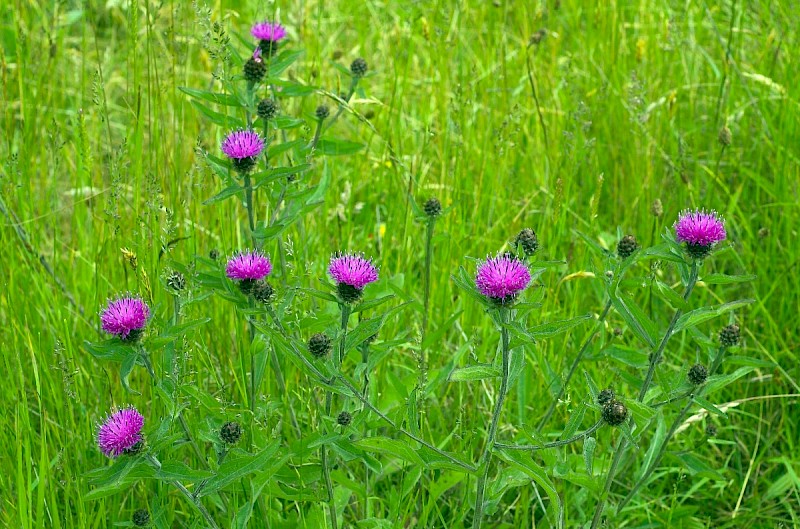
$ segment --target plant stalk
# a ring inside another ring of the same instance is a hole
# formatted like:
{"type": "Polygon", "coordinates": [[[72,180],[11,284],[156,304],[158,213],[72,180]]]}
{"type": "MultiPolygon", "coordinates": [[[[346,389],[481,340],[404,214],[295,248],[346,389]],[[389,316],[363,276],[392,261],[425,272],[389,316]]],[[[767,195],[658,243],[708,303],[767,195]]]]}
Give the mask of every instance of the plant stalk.
{"type": "Polygon", "coordinates": [[[569,438],[539,445],[519,445],[499,443],[495,443],[495,447],[504,449],[519,450],[536,451],[551,448],[555,448],[567,445],[587,437],[596,431],[604,425],[604,421],[601,419],[590,428],[569,438]]]}
{"type": "MultiPolygon", "coordinates": [[[[190,491],[178,481],[174,480],[169,482],[179,490],[190,502],[205,519],[206,521],[212,529],[218,529],[220,528],[207,510],[198,499],[194,497],[190,491]]],[[[151,464],[159,471],[161,468],[161,463],[151,454],[147,454],[146,457],[151,464]]]]}

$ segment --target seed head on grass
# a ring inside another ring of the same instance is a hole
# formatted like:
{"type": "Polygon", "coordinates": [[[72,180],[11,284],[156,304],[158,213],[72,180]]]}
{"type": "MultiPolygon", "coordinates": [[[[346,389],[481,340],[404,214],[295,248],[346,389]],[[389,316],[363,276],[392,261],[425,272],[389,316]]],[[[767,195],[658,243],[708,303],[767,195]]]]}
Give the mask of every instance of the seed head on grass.
{"type": "Polygon", "coordinates": [[[221,145],[221,149],[226,156],[230,159],[235,170],[241,174],[245,174],[252,170],[256,163],[257,158],[262,152],[265,145],[263,139],[255,132],[251,130],[239,130],[230,133],[223,141],[221,145]]]}
{"type": "Polygon", "coordinates": [[[337,283],[337,291],[341,300],[346,303],[355,303],[362,297],[365,286],[378,280],[378,270],[371,260],[366,258],[359,254],[339,254],[332,257],[327,271],[337,283]]]}
{"type": "Polygon", "coordinates": [[[488,258],[479,265],[475,281],[478,289],[482,294],[495,302],[502,304],[512,303],[516,298],[531,282],[531,275],[526,265],[515,257],[504,254],[488,258]]]}
{"type": "Polygon", "coordinates": [[[702,259],[710,253],[714,245],[726,239],[727,236],[723,219],[714,211],[707,211],[698,209],[693,211],[683,211],[674,225],[677,241],[686,243],[686,249],[690,256],[696,259],[702,259]]]}
{"type": "Polygon", "coordinates": [[[133,407],[128,407],[117,411],[108,416],[98,429],[97,442],[100,449],[107,457],[115,458],[129,450],[142,441],[141,431],[144,423],[144,417],[133,407]]]}
{"type": "Polygon", "coordinates": [[[116,336],[122,340],[132,342],[139,339],[150,315],[149,307],[141,298],[126,296],[111,300],[101,314],[101,320],[102,328],[105,332],[116,336]]]}

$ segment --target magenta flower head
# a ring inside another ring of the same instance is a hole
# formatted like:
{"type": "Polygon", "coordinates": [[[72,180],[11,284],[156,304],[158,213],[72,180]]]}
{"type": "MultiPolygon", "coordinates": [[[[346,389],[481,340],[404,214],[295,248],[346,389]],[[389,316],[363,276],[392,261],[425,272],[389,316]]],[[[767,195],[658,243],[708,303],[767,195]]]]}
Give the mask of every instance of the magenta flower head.
{"type": "Polygon", "coordinates": [[[503,254],[495,257],[489,257],[478,266],[475,283],[479,291],[493,301],[503,304],[513,302],[517,295],[528,286],[531,281],[531,275],[526,265],[520,260],[508,254],[503,254]]]}
{"type": "Polygon", "coordinates": [[[255,132],[251,130],[240,130],[229,133],[221,144],[221,150],[231,161],[235,170],[242,174],[246,174],[255,166],[257,158],[262,152],[265,146],[263,139],[255,132]]]}
{"type": "Polygon", "coordinates": [[[226,275],[231,279],[239,281],[239,286],[243,293],[250,294],[253,290],[257,283],[265,279],[272,272],[272,264],[268,256],[256,250],[239,253],[227,261],[226,269],[226,275]]]}
{"type": "Polygon", "coordinates": [[[265,22],[256,23],[251,29],[252,36],[259,40],[259,46],[267,57],[272,56],[278,49],[279,42],[287,36],[286,31],[283,26],[276,22],[265,22]]]}
{"type": "Polygon", "coordinates": [[[150,314],[149,307],[140,297],[125,296],[109,301],[108,306],[100,313],[102,328],[105,332],[116,336],[125,341],[137,341],[141,336],[150,314]]]}
{"type": "Polygon", "coordinates": [[[97,436],[97,442],[100,449],[106,456],[114,458],[124,453],[135,453],[140,446],[143,439],[141,432],[144,422],[144,417],[133,407],[128,407],[117,411],[108,416],[104,422],[100,425],[97,436]]]}
{"type": "Polygon", "coordinates": [[[723,219],[714,211],[698,210],[693,211],[685,210],[674,224],[675,232],[677,241],[686,243],[687,252],[695,259],[702,259],[710,253],[715,244],[725,240],[727,236],[723,219]]]}
{"type": "Polygon", "coordinates": [[[359,254],[337,254],[332,257],[328,269],[329,274],[337,283],[337,291],[341,300],[346,303],[356,303],[361,297],[365,286],[378,280],[378,270],[371,260],[366,258],[359,254]]]}

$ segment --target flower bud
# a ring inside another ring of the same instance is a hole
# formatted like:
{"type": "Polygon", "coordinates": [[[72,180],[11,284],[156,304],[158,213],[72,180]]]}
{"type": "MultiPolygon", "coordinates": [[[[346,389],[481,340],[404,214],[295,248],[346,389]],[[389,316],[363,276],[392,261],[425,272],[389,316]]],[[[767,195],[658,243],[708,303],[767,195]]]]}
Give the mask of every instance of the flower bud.
{"type": "Polygon", "coordinates": [[[317,119],[321,121],[325,119],[329,116],[330,112],[328,106],[324,105],[319,105],[315,111],[315,115],[317,119]]]}
{"type": "Polygon", "coordinates": [[[145,448],[145,444],[143,440],[139,440],[129,448],[125,449],[123,452],[124,455],[132,456],[136,455],[142,452],[145,448]]]}
{"type": "Polygon", "coordinates": [[[350,413],[346,411],[342,411],[338,416],[337,419],[337,423],[342,426],[348,426],[352,420],[352,417],[350,413]]]}
{"type": "Polygon", "coordinates": [[[346,283],[337,283],[337,292],[339,297],[342,302],[349,304],[353,304],[358,302],[362,298],[363,294],[363,290],[353,286],[346,283]]]}
{"type": "Polygon", "coordinates": [[[132,523],[137,527],[147,527],[150,523],[150,512],[146,509],[137,509],[133,514],[132,519],[132,523]]]}
{"type": "Polygon", "coordinates": [[[177,271],[173,271],[167,279],[167,285],[172,289],[179,292],[185,288],[186,284],[186,279],[184,275],[177,271]]]}
{"type": "Polygon", "coordinates": [[[635,253],[640,247],[633,235],[625,235],[619,242],[617,246],[617,251],[618,255],[621,259],[625,259],[629,257],[635,253]]]}
{"type": "Polygon", "coordinates": [[[726,147],[730,145],[732,141],[732,134],[730,129],[726,124],[719,130],[718,140],[720,144],[724,147],[726,147]]]}
{"type": "Polygon", "coordinates": [[[317,333],[310,337],[307,346],[309,351],[314,357],[319,358],[327,356],[332,349],[332,341],[325,333],[317,333]]]}
{"type": "Polygon", "coordinates": [[[244,63],[243,74],[245,79],[251,83],[256,83],[262,80],[266,72],[266,66],[260,57],[251,57],[244,63]]]}
{"type": "Polygon", "coordinates": [[[261,303],[266,304],[270,303],[274,296],[274,290],[272,286],[265,280],[260,280],[255,285],[252,290],[252,294],[255,300],[261,303]]]}
{"type": "Polygon", "coordinates": [[[732,324],[727,326],[720,330],[719,334],[719,338],[720,344],[726,347],[732,347],[738,345],[740,338],[740,330],[739,326],[735,324],[732,324]]]}
{"type": "Polygon", "coordinates": [[[366,73],[368,69],[368,66],[366,62],[363,58],[357,58],[351,63],[350,70],[353,76],[357,78],[363,77],[366,73]]]}
{"type": "Polygon", "coordinates": [[[625,422],[629,414],[627,407],[621,402],[614,399],[603,406],[602,415],[603,420],[608,424],[612,426],[618,426],[625,422]]]}
{"type": "Polygon", "coordinates": [[[274,118],[277,114],[278,108],[276,101],[273,99],[263,99],[258,103],[257,110],[257,115],[264,120],[267,121],[274,118]]]}
{"type": "Polygon", "coordinates": [[[238,422],[232,421],[224,424],[220,430],[220,438],[227,444],[232,445],[237,443],[241,436],[243,432],[241,427],[238,422]]]}
{"type": "Polygon", "coordinates": [[[701,364],[696,364],[690,368],[687,375],[690,382],[694,385],[699,385],[703,384],[707,380],[708,374],[707,368],[701,364]]]}
{"type": "Polygon", "coordinates": [[[614,400],[615,396],[613,389],[609,387],[609,388],[603,390],[598,393],[597,398],[597,402],[600,406],[604,406],[614,400]]]}
{"type": "Polygon", "coordinates": [[[442,206],[440,202],[437,198],[432,197],[425,202],[423,206],[423,210],[428,217],[433,218],[438,217],[442,212],[442,206]]]}
{"type": "Polygon", "coordinates": [[[534,255],[539,248],[539,244],[537,236],[533,229],[529,228],[525,228],[518,233],[514,241],[515,246],[519,248],[521,247],[525,255],[529,257],[534,255]]]}

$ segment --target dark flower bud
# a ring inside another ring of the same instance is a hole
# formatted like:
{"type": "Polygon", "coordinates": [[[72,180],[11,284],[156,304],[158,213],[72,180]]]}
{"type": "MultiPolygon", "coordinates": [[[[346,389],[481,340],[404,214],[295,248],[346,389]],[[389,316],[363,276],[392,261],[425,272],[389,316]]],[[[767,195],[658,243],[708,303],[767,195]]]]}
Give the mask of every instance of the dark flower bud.
{"type": "Polygon", "coordinates": [[[727,125],[725,125],[719,130],[718,140],[720,144],[724,147],[726,147],[730,145],[732,141],[732,135],[731,131],[727,125]]]}
{"type": "Polygon", "coordinates": [[[344,55],[343,51],[337,49],[332,53],[331,57],[334,61],[338,60],[344,55]]]}
{"type": "Polygon", "coordinates": [[[341,301],[345,303],[352,304],[358,302],[361,298],[363,294],[362,290],[346,283],[337,283],[337,292],[341,301]]]}
{"type": "Polygon", "coordinates": [[[258,280],[250,279],[243,279],[238,282],[238,286],[241,292],[246,295],[250,295],[255,287],[258,280]]]}
{"type": "Polygon", "coordinates": [[[252,294],[256,301],[261,302],[259,303],[267,304],[271,302],[274,296],[274,290],[272,286],[265,280],[260,280],[255,285],[252,290],[252,294]]]}
{"type": "Polygon", "coordinates": [[[327,356],[330,352],[332,348],[332,341],[325,333],[318,333],[313,335],[312,335],[307,344],[309,352],[316,358],[321,358],[327,356]]]}
{"type": "Polygon", "coordinates": [[[139,328],[137,329],[131,329],[127,336],[121,336],[120,338],[122,342],[134,344],[140,341],[144,334],[144,328],[139,328]]]}
{"type": "Polygon", "coordinates": [[[732,324],[727,326],[720,330],[719,335],[719,340],[721,344],[726,347],[732,347],[738,345],[740,338],[740,330],[739,326],[735,324],[732,324]]]}
{"type": "Polygon", "coordinates": [[[614,400],[615,394],[612,388],[608,388],[599,392],[597,396],[597,403],[601,406],[605,406],[609,403],[614,400]]]}
{"type": "Polygon", "coordinates": [[[518,233],[514,241],[514,243],[517,248],[521,248],[526,256],[533,256],[539,248],[539,244],[537,236],[533,229],[529,228],[525,228],[518,233]]]}
{"type": "Polygon", "coordinates": [[[353,76],[358,78],[363,77],[366,73],[368,69],[367,62],[362,58],[356,58],[351,64],[350,69],[353,76]]]}
{"type": "Polygon", "coordinates": [[[176,291],[181,291],[185,288],[186,284],[186,279],[184,275],[177,271],[172,272],[167,280],[167,285],[172,289],[176,291]]]}
{"type": "Polygon", "coordinates": [[[257,110],[257,115],[264,120],[268,120],[272,119],[277,115],[278,107],[277,102],[273,99],[263,99],[258,103],[257,110]]]}
{"type": "Polygon", "coordinates": [[[145,448],[145,444],[143,440],[138,440],[134,445],[129,448],[125,449],[123,453],[126,455],[131,456],[136,455],[142,452],[145,448]]]}
{"type": "Polygon", "coordinates": [[[703,384],[707,380],[708,374],[707,368],[701,364],[696,364],[692,366],[688,372],[688,378],[691,383],[695,385],[699,385],[703,384]]]}
{"type": "Polygon", "coordinates": [[[692,258],[697,259],[702,259],[706,257],[712,252],[713,246],[709,244],[709,245],[686,243],[686,248],[687,252],[692,258]]]}
{"type": "Polygon", "coordinates": [[[442,206],[440,202],[437,198],[432,197],[425,202],[423,206],[423,210],[428,217],[434,218],[439,216],[442,212],[442,206]]]}
{"type": "Polygon", "coordinates": [[[219,251],[216,249],[212,249],[209,253],[209,258],[215,261],[219,258],[219,251]]]}
{"type": "Polygon", "coordinates": [[[618,426],[625,422],[629,414],[627,407],[621,402],[617,400],[611,400],[602,408],[602,419],[608,424],[612,426],[618,426]]]}
{"type": "Polygon", "coordinates": [[[617,246],[617,251],[618,255],[621,259],[625,259],[630,256],[637,251],[640,247],[633,235],[625,235],[619,242],[617,246]]]}
{"type": "Polygon", "coordinates": [[[280,44],[278,40],[263,39],[259,41],[259,47],[262,52],[264,56],[269,57],[273,56],[278,50],[280,44]]]}
{"type": "Polygon", "coordinates": [[[260,58],[252,57],[244,63],[243,74],[245,79],[251,83],[256,83],[262,80],[266,72],[266,66],[260,58]]]}
{"type": "Polygon", "coordinates": [[[529,40],[529,45],[536,45],[540,44],[547,34],[547,29],[541,28],[532,35],[529,40]]]}
{"type": "Polygon", "coordinates": [[[315,113],[316,118],[321,121],[325,119],[329,116],[330,112],[328,106],[324,105],[319,105],[316,110],[315,113]]]}
{"type": "Polygon", "coordinates": [[[710,423],[706,426],[705,432],[708,437],[716,437],[717,433],[718,433],[717,428],[714,424],[710,423]]]}
{"type": "Polygon", "coordinates": [[[220,430],[220,438],[227,444],[233,445],[233,444],[237,443],[243,433],[242,428],[238,422],[231,421],[224,424],[220,430]]]}
{"type": "Polygon", "coordinates": [[[132,523],[137,527],[145,527],[149,525],[150,521],[150,512],[146,509],[137,509],[133,514],[132,519],[132,523]]]}
{"type": "Polygon", "coordinates": [[[337,419],[337,423],[342,426],[346,426],[349,425],[352,420],[352,417],[350,413],[346,411],[342,411],[338,416],[337,419]]]}

